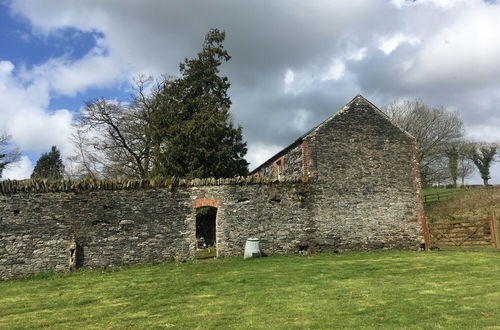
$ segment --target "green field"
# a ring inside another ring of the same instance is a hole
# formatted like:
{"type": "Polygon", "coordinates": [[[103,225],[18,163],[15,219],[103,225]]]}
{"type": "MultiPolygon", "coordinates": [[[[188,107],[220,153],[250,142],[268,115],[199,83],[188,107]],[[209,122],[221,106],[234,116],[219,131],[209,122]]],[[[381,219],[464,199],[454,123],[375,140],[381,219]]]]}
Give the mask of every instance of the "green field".
{"type": "Polygon", "coordinates": [[[424,201],[428,201],[424,205],[426,217],[432,222],[437,222],[453,220],[474,220],[494,216],[498,219],[500,216],[500,186],[491,186],[487,187],[469,187],[460,189],[454,188],[432,188],[423,190],[424,201]]]}
{"type": "Polygon", "coordinates": [[[0,282],[0,328],[117,328],[210,328],[214,329],[235,328],[287,329],[320,328],[370,328],[374,327],[395,328],[500,328],[500,255],[498,251],[487,250],[479,252],[416,252],[380,251],[361,253],[274,256],[253,260],[229,259],[193,261],[182,264],[171,263],[107,270],[82,270],[69,274],[47,274],[24,280],[0,282]]]}

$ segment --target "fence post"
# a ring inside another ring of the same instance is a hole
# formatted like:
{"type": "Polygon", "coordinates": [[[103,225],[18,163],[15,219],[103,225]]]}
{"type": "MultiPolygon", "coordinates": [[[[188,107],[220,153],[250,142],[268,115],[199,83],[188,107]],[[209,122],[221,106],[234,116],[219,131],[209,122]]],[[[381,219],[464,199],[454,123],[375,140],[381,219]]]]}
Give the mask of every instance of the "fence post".
{"type": "Polygon", "coordinates": [[[500,249],[500,236],[497,219],[496,218],[495,214],[494,212],[490,220],[490,225],[491,239],[493,243],[495,246],[495,248],[500,249]]]}
{"type": "Polygon", "coordinates": [[[430,248],[430,238],[429,229],[426,217],[422,215],[420,218],[420,221],[422,226],[424,239],[425,249],[427,252],[430,248]]]}

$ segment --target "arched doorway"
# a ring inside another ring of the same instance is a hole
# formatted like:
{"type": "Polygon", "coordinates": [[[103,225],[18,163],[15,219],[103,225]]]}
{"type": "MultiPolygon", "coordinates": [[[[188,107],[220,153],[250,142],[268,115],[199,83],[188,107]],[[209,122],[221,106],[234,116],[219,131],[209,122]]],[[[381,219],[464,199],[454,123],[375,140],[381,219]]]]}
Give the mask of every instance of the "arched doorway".
{"type": "Polygon", "coordinates": [[[216,220],[218,207],[220,203],[219,199],[209,198],[204,198],[195,200],[196,216],[195,230],[196,240],[196,258],[200,259],[217,257],[217,227],[216,220]]]}

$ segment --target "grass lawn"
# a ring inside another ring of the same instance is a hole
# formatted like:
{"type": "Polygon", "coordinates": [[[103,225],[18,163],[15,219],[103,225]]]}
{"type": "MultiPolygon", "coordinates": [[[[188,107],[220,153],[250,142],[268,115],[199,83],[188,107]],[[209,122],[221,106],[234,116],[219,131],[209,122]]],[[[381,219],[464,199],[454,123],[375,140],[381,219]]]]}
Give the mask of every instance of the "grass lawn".
{"type": "Polygon", "coordinates": [[[0,328],[127,328],[205,328],[220,329],[229,328],[296,329],[311,328],[364,328],[378,327],[391,328],[500,328],[500,251],[486,250],[481,252],[467,251],[415,252],[385,251],[361,253],[274,256],[251,260],[231,258],[220,260],[199,260],[181,264],[171,263],[106,270],[82,270],[69,274],[48,274],[25,280],[0,282],[0,328]]]}

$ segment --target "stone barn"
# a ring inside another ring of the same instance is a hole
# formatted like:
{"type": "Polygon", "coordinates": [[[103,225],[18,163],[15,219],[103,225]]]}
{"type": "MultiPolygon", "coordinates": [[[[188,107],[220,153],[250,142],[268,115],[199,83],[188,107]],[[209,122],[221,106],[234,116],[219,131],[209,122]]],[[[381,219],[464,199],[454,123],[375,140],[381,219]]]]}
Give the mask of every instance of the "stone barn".
{"type": "Polygon", "coordinates": [[[251,172],[251,175],[277,178],[291,176],[301,176],[309,178],[313,183],[314,205],[311,210],[311,234],[308,245],[314,249],[332,251],[384,248],[415,248],[420,238],[417,227],[423,211],[420,193],[419,165],[416,156],[416,143],[413,137],[393,123],[387,115],[359,94],[350,102],[330,117],[306,133],[251,172]]]}
{"type": "Polygon", "coordinates": [[[259,237],[264,254],[285,253],[384,249],[418,249],[423,235],[418,219],[422,213],[418,164],[414,139],[391,122],[386,115],[360,95],[341,109],[254,170],[250,176],[227,179],[172,179],[158,180],[0,181],[0,279],[17,277],[48,270],[64,271],[80,267],[109,267],[127,264],[140,264],[166,260],[195,258],[203,234],[205,244],[213,245],[218,256],[242,256],[246,238],[259,237]],[[200,218],[199,212],[201,208],[209,210],[200,218]]]}

